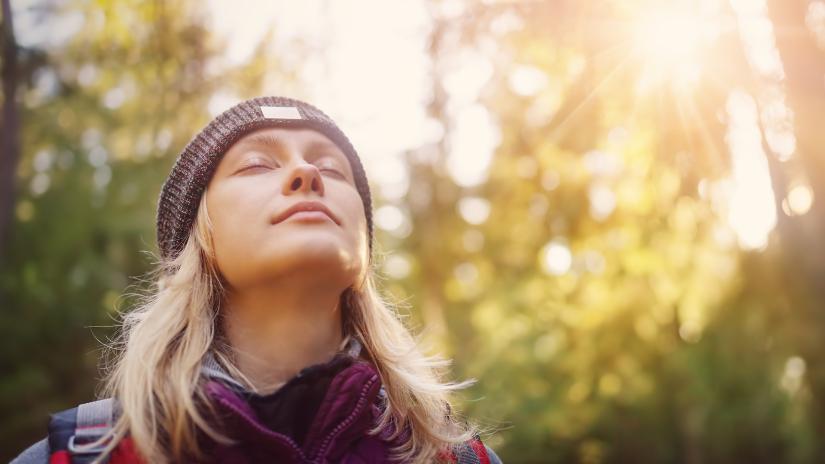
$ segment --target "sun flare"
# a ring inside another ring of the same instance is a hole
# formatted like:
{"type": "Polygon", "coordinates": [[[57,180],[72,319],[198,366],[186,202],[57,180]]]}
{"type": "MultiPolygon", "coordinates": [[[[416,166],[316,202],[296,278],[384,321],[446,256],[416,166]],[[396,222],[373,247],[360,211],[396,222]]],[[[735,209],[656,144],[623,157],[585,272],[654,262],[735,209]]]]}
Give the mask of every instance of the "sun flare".
{"type": "Polygon", "coordinates": [[[632,23],[632,32],[633,48],[638,60],[642,61],[648,79],[652,77],[658,80],[696,80],[701,72],[704,52],[711,46],[719,31],[718,22],[714,16],[702,11],[693,3],[673,2],[653,8],[638,16],[632,23]]]}

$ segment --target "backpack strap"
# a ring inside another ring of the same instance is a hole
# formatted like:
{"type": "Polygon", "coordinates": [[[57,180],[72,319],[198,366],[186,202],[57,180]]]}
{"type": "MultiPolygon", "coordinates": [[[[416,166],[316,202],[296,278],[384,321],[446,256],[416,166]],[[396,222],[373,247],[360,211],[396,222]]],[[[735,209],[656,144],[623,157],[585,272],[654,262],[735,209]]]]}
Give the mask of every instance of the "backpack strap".
{"type": "MultiPolygon", "coordinates": [[[[74,408],[52,415],[49,426],[49,441],[52,455],[51,460],[55,462],[78,464],[86,464],[90,463],[99,457],[107,444],[91,447],[86,445],[99,439],[109,432],[113,427],[116,415],[115,401],[111,398],[81,404],[74,408]]],[[[100,462],[104,463],[108,462],[108,456],[105,456],[100,462]]]]}
{"type": "MultiPolygon", "coordinates": [[[[78,406],[77,419],[74,434],[68,439],[67,448],[72,457],[73,464],[84,464],[93,460],[103,451],[106,445],[105,443],[94,447],[83,446],[101,438],[111,430],[114,424],[114,401],[111,397],[101,400],[85,403],[78,406]]],[[[108,462],[108,457],[101,462],[108,462]]]]}
{"type": "Polygon", "coordinates": [[[494,453],[490,454],[491,450],[484,445],[480,438],[476,437],[454,447],[449,453],[443,454],[439,457],[448,462],[456,464],[500,464],[501,462],[494,453]]]}
{"type": "Polygon", "coordinates": [[[456,450],[457,464],[491,464],[488,455],[487,457],[486,449],[482,442],[479,439],[475,438],[464,443],[456,450]]]}

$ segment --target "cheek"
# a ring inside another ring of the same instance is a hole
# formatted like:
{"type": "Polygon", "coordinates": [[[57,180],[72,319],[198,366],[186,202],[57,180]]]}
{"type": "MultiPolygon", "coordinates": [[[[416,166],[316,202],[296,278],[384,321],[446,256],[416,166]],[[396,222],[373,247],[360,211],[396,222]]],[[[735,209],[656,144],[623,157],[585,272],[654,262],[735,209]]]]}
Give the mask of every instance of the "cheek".
{"type": "Polygon", "coordinates": [[[348,224],[348,229],[350,229],[353,235],[360,235],[366,233],[366,217],[363,203],[357,193],[346,192],[346,195],[342,194],[348,199],[342,203],[348,224]]]}
{"type": "Polygon", "coordinates": [[[232,222],[226,217],[232,214],[232,209],[227,207],[228,203],[224,196],[217,193],[207,197],[207,204],[211,225],[217,242],[224,230],[226,224],[232,222]]]}
{"type": "Polygon", "coordinates": [[[260,210],[252,198],[248,198],[239,192],[228,189],[216,189],[207,196],[207,206],[212,226],[213,235],[216,251],[229,247],[237,246],[247,242],[241,239],[243,235],[248,235],[252,230],[252,225],[256,219],[255,212],[260,210]]]}
{"type": "Polygon", "coordinates": [[[358,245],[364,248],[364,252],[368,254],[369,237],[365,212],[364,205],[359,196],[357,196],[348,209],[350,211],[349,215],[351,220],[352,227],[351,225],[352,232],[358,245]]]}

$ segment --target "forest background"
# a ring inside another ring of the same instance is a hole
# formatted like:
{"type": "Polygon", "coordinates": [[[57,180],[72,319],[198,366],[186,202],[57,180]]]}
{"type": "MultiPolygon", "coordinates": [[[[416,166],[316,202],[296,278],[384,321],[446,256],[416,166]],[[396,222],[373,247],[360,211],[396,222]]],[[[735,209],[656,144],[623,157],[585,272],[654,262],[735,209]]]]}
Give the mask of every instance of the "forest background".
{"type": "Polygon", "coordinates": [[[496,431],[484,438],[509,463],[728,463],[825,462],[825,78],[825,0],[569,0],[252,1],[2,0],[2,101],[0,173],[0,460],[8,459],[44,435],[48,414],[93,399],[100,376],[101,343],[111,337],[118,311],[127,310],[156,253],[154,223],[159,189],[183,145],[210,119],[239,100],[262,94],[291,95],[319,105],[341,125],[361,154],[372,186],[382,286],[433,348],[454,359],[453,377],[479,380],[459,398],[466,416],[496,431]]]}

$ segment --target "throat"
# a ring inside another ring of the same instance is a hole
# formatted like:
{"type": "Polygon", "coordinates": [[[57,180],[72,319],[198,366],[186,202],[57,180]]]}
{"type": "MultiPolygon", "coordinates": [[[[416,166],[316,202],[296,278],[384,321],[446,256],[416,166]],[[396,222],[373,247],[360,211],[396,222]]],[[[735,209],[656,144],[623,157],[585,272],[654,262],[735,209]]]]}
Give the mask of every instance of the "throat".
{"type": "Polygon", "coordinates": [[[223,331],[232,350],[238,368],[259,391],[270,391],[283,384],[307,366],[326,362],[338,351],[343,339],[341,313],[339,309],[338,296],[312,300],[302,300],[302,304],[280,304],[276,301],[266,300],[265,296],[247,292],[242,295],[234,295],[223,309],[223,331]]]}

